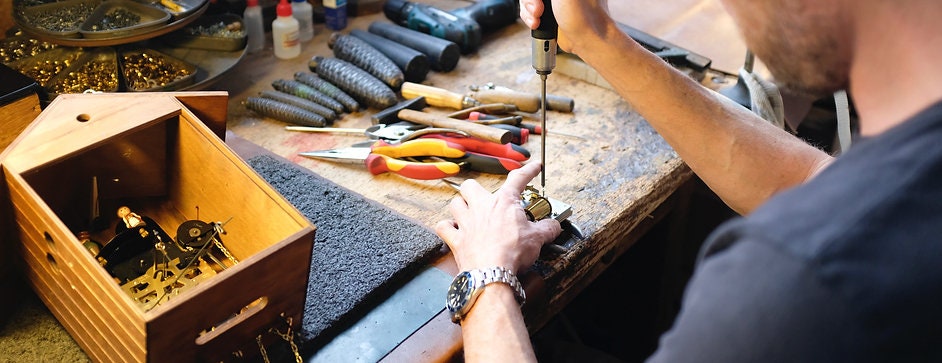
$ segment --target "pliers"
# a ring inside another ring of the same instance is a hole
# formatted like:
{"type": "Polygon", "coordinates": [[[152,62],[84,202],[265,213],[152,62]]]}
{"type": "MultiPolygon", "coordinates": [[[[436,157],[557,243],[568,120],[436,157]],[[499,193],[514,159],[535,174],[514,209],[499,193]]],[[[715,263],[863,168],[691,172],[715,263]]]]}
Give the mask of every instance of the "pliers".
{"type": "Polygon", "coordinates": [[[439,179],[456,175],[460,172],[461,168],[457,163],[448,161],[420,162],[406,161],[399,158],[416,157],[461,158],[466,155],[465,149],[460,145],[437,139],[418,139],[396,144],[391,144],[382,140],[378,140],[370,145],[318,151],[303,152],[299,154],[306,157],[354,161],[363,161],[370,172],[375,175],[387,172],[392,172],[408,178],[426,180],[439,179]]]}
{"type": "Polygon", "coordinates": [[[506,174],[510,171],[522,167],[521,163],[529,158],[529,152],[524,148],[511,144],[499,144],[471,137],[457,130],[434,128],[427,128],[423,125],[418,125],[406,122],[401,122],[393,124],[377,124],[367,129],[366,134],[369,138],[399,142],[420,139],[437,139],[460,145],[468,152],[461,158],[442,158],[448,161],[456,163],[463,167],[473,171],[495,174],[506,174]]]}

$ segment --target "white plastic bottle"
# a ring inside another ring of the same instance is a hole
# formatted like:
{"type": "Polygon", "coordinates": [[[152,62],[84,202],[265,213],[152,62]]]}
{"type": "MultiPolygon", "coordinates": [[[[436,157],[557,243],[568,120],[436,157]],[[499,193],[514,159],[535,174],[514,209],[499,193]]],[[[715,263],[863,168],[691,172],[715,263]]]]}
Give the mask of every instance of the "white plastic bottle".
{"type": "Polygon", "coordinates": [[[299,39],[299,23],[292,15],[292,9],[287,0],[281,0],[276,8],[277,17],[272,24],[272,30],[274,54],[277,58],[284,59],[290,59],[299,56],[301,49],[299,39]]]}
{"type": "Polygon", "coordinates": [[[259,51],[264,48],[265,40],[264,38],[265,34],[261,9],[258,4],[258,0],[247,0],[247,6],[244,12],[243,16],[247,37],[246,51],[249,53],[254,53],[259,51]]]}
{"type": "Polygon", "coordinates": [[[312,39],[314,35],[313,20],[313,6],[306,0],[293,0],[291,4],[293,15],[299,22],[299,40],[302,42],[306,42],[312,39]]]}

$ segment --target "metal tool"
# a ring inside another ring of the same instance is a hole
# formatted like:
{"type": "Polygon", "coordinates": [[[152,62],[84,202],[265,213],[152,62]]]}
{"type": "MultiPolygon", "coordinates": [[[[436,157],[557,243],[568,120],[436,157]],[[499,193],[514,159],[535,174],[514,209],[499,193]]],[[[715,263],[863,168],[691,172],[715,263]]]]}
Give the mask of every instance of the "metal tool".
{"type": "Polygon", "coordinates": [[[473,113],[499,114],[503,115],[519,111],[516,105],[504,103],[490,103],[488,104],[482,104],[472,107],[467,108],[448,114],[448,117],[460,119],[466,119],[473,113]]]}
{"type": "Polygon", "coordinates": [[[511,132],[487,126],[451,118],[445,116],[405,109],[398,112],[398,116],[401,120],[435,127],[455,129],[466,132],[470,135],[475,137],[494,142],[505,144],[511,141],[512,137],[511,132]]]}
{"type": "Polygon", "coordinates": [[[376,113],[371,118],[372,124],[390,124],[399,122],[398,114],[401,109],[410,109],[420,111],[424,109],[428,104],[424,96],[417,96],[400,102],[393,106],[376,113]]]}
{"type": "Polygon", "coordinates": [[[507,174],[511,170],[522,167],[521,161],[529,159],[529,152],[521,147],[511,144],[499,144],[469,137],[466,133],[458,130],[443,128],[432,128],[405,122],[400,122],[395,124],[378,124],[367,129],[366,133],[370,138],[384,140],[394,144],[421,138],[428,138],[437,139],[462,146],[466,152],[465,156],[458,158],[440,158],[440,159],[458,164],[461,169],[494,174],[507,174]]]}
{"type": "Polygon", "coordinates": [[[399,159],[406,157],[432,157],[459,158],[465,156],[465,149],[459,145],[449,143],[443,140],[429,139],[417,139],[398,144],[391,144],[381,140],[377,141],[366,147],[352,147],[319,151],[303,152],[299,154],[306,157],[355,161],[364,161],[368,170],[375,175],[387,172],[392,172],[409,178],[425,180],[438,179],[455,175],[460,171],[460,166],[456,163],[444,161],[432,162],[412,162],[399,159]]]}
{"type": "Polygon", "coordinates": [[[538,28],[531,31],[532,41],[532,65],[536,72],[540,76],[542,85],[540,98],[541,104],[541,128],[543,132],[541,144],[541,158],[542,162],[541,173],[541,187],[540,194],[545,196],[545,169],[546,165],[545,161],[546,153],[545,149],[547,133],[546,120],[546,80],[548,75],[552,72],[556,65],[556,54],[557,46],[558,26],[553,12],[551,0],[544,0],[544,9],[540,19],[538,28]]]}
{"type": "Polygon", "coordinates": [[[459,130],[447,128],[434,128],[403,121],[395,124],[379,124],[366,129],[366,135],[372,139],[384,140],[391,143],[399,143],[420,138],[436,138],[460,145],[465,148],[465,151],[520,161],[525,161],[529,159],[530,155],[529,151],[519,145],[509,143],[502,144],[472,137],[467,133],[459,130]]]}
{"type": "MultiPolygon", "coordinates": [[[[562,223],[572,216],[572,210],[571,205],[552,198],[540,196],[535,188],[528,185],[521,194],[520,203],[524,208],[528,220],[533,221],[541,220],[547,218],[552,218],[562,223]]],[[[460,187],[461,183],[450,179],[441,179],[447,185],[460,192],[460,187]]],[[[581,230],[579,235],[581,239],[581,230]]]]}
{"type": "MultiPolygon", "coordinates": [[[[481,85],[469,85],[469,89],[473,93],[468,96],[485,104],[495,97],[501,97],[503,93],[490,93],[494,91],[509,93],[518,95],[517,97],[532,99],[533,100],[528,102],[539,104],[539,95],[526,93],[514,90],[510,88],[497,85],[491,82],[481,85]]],[[[559,95],[546,94],[547,108],[551,110],[570,113],[574,111],[575,100],[573,98],[559,95]]],[[[526,111],[521,108],[521,111],[526,111]]]]}
{"type": "Polygon", "coordinates": [[[459,46],[463,54],[474,52],[481,45],[481,29],[479,24],[469,18],[459,17],[427,4],[401,0],[388,0],[384,5],[384,12],[387,18],[395,24],[453,42],[459,46]]]}
{"type": "Polygon", "coordinates": [[[464,95],[446,90],[447,89],[409,82],[404,82],[401,89],[402,97],[406,99],[412,99],[420,97],[425,97],[427,104],[431,106],[449,108],[460,110],[480,105],[478,101],[464,95]]]}
{"type": "Polygon", "coordinates": [[[296,126],[285,126],[285,131],[295,131],[317,133],[329,133],[352,134],[357,134],[362,135],[365,131],[364,129],[346,128],[322,127],[296,126]]]}
{"type": "Polygon", "coordinates": [[[434,134],[452,134],[464,137],[470,136],[467,133],[459,130],[446,128],[435,128],[403,121],[393,124],[377,124],[365,129],[365,133],[370,139],[385,140],[391,143],[399,143],[419,138],[425,135],[434,134]]]}
{"type": "Polygon", "coordinates": [[[671,43],[623,23],[616,23],[619,29],[641,45],[670,64],[688,67],[702,75],[709,69],[712,63],[711,59],[694,52],[671,43]]]}

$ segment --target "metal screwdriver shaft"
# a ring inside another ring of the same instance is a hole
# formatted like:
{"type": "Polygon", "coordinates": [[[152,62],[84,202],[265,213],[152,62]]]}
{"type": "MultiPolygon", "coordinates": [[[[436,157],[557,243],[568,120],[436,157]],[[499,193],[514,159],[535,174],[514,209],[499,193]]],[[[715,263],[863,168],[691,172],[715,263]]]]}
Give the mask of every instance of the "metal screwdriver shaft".
{"type": "Polygon", "coordinates": [[[532,65],[538,75],[540,75],[542,87],[541,92],[541,99],[542,117],[541,126],[542,130],[541,153],[541,160],[542,164],[541,175],[541,196],[545,196],[546,140],[548,132],[546,125],[546,81],[547,77],[555,67],[556,63],[556,57],[558,26],[553,12],[551,0],[544,0],[544,9],[537,29],[531,30],[532,42],[532,65]]]}
{"type": "Polygon", "coordinates": [[[540,192],[541,196],[545,197],[545,183],[546,147],[546,139],[548,135],[546,124],[546,84],[547,74],[540,74],[542,87],[541,90],[541,113],[542,111],[541,122],[542,133],[541,140],[541,188],[540,192]]]}

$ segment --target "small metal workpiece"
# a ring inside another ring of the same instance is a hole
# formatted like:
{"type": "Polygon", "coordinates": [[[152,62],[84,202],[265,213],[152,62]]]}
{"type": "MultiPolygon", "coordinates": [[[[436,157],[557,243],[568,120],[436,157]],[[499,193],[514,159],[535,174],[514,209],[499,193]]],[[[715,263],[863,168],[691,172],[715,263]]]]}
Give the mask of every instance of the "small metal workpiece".
{"type": "MultiPolygon", "coordinates": [[[[529,220],[534,221],[543,219],[549,217],[553,218],[560,222],[567,220],[572,214],[572,210],[571,205],[558,200],[540,195],[538,191],[532,186],[527,186],[521,194],[520,204],[523,206],[529,220]]],[[[460,182],[448,179],[442,179],[440,180],[460,193],[460,182]]]]}
{"type": "Polygon", "coordinates": [[[552,206],[546,198],[539,194],[539,192],[533,188],[528,186],[521,194],[521,205],[523,206],[529,220],[531,221],[535,221],[543,219],[549,216],[552,212],[552,206]]]}
{"type": "Polygon", "coordinates": [[[543,196],[532,186],[528,186],[521,194],[521,205],[523,206],[528,217],[532,221],[541,220],[547,218],[552,218],[562,222],[567,219],[572,215],[571,205],[552,198],[543,196]]]}

